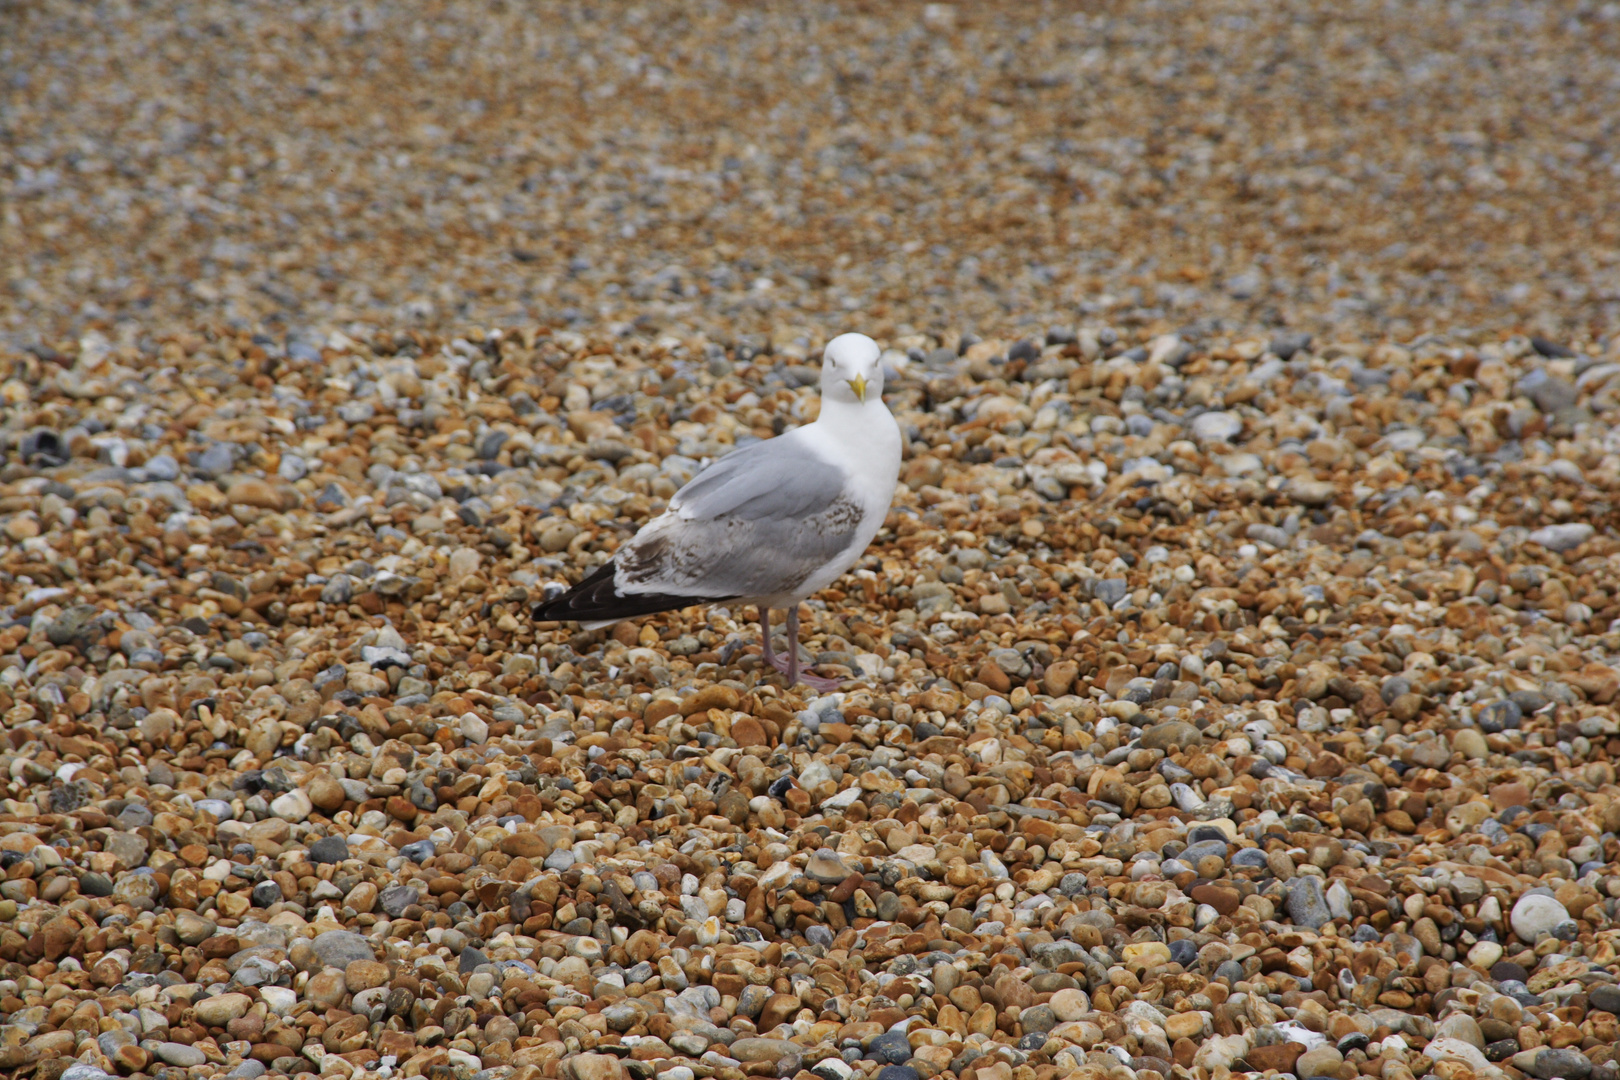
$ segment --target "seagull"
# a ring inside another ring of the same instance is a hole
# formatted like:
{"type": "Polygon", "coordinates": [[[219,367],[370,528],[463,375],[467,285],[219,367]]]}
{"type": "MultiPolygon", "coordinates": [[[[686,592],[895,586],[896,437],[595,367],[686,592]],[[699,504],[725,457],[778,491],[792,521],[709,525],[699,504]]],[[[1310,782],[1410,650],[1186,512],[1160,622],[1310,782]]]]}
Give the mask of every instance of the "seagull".
{"type": "Polygon", "coordinates": [[[866,335],[850,333],[834,338],[822,352],[821,412],[814,422],[723,456],[674,494],[664,512],[649,522],[610,559],[576,586],[533,609],[536,620],[571,620],[590,630],[635,617],[697,605],[727,602],[757,605],[763,634],[763,659],[786,676],[789,687],[800,683],[825,692],[840,682],[800,672],[798,603],[833,583],[862,555],[887,516],[898,480],[903,444],[897,423],[882,400],[883,374],[878,345],[866,335]],[[786,610],[787,657],[774,654],[769,614],[775,607],[786,610]]]}

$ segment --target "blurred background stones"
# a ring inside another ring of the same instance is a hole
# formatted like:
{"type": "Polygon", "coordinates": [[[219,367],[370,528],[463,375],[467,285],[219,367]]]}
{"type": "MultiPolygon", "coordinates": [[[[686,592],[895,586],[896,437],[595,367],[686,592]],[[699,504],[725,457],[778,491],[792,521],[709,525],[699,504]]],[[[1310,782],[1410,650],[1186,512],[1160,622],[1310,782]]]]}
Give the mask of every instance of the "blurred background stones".
{"type": "Polygon", "coordinates": [[[185,2],[157,18],[137,5],[8,4],[6,41],[0,333],[19,346],[52,345],[90,321],[130,322],[130,333],[216,322],[271,326],[290,353],[312,356],[330,328],[453,329],[531,321],[727,333],[783,344],[856,326],[881,338],[948,331],[1021,337],[1085,313],[1132,325],[1235,323],[1407,341],[1424,332],[1519,329],[1557,340],[1615,326],[1620,226],[1614,216],[1613,91],[1603,79],[1620,47],[1620,22],[1605,4],[1478,4],[1466,24],[1430,5],[1378,16],[1333,6],[1178,3],[1065,11],[962,4],[946,22],[846,5],[622,5],[534,13],[520,5],[370,3],[355,7],[185,2]]]}

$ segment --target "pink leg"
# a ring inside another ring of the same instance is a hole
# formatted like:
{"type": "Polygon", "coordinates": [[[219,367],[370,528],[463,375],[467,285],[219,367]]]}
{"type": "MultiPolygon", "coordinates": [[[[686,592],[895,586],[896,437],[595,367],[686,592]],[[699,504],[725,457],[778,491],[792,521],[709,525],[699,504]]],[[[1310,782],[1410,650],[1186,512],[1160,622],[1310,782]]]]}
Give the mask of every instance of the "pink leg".
{"type": "Polygon", "coordinates": [[[836,689],[842,685],[842,680],[822,677],[800,672],[798,663],[799,641],[799,624],[797,604],[788,607],[787,613],[786,630],[789,652],[786,674],[790,688],[800,682],[813,689],[824,692],[836,689]]]}
{"type": "Polygon", "coordinates": [[[770,620],[770,609],[762,606],[759,610],[759,619],[762,629],[762,660],[774,667],[779,667],[777,658],[774,653],[770,620]]]}
{"type": "Polygon", "coordinates": [[[792,604],[786,612],[785,633],[787,648],[787,664],[786,675],[789,688],[796,686],[799,681],[799,645],[797,604],[792,604]]]}
{"type": "Polygon", "coordinates": [[[824,678],[800,672],[798,661],[798,617],[796,605],[787,610],[788,657],[777,656],[773,647],[768,608],[760,608],[760,619],[762,627],[762,659],[787,677],[788,687],[791,688],[801,682],[814,689],[821,691],[834,690],[843,684],[841,680],[824,678]]]}

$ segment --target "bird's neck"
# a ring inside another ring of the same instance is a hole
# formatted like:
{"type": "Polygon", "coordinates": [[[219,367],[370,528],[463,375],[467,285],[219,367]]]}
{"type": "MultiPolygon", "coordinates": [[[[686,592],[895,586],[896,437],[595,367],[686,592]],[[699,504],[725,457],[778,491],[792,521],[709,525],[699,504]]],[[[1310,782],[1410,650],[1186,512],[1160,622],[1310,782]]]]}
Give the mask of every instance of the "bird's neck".
{"type": "Polygon", "coordinates": [[[823,397],[816,423],[831,427],[860,423],[868,414],[868,403],[841,399],[828,395],[823,397]]]}
{"type": "Polygon", "coordinates": [[[896,422],[881,400],[874,395],[864,402],[824,399],[816,425],[847,445],[872,445],[875,438],[881,441],[883,435],[898,432],[896,422]]]}

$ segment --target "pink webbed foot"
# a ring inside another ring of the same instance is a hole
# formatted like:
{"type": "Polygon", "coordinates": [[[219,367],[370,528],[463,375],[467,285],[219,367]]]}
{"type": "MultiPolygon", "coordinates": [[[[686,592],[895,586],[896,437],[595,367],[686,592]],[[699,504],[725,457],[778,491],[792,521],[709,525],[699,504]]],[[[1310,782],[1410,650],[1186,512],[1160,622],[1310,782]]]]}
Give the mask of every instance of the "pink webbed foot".
{"type": "Polygon", "coordinates": [[[794,673],[788,660],[779,656],[773,656],[769,659],[775,669],[792,679],[796,676],[796,681],[820,692],[826,692],[838,689],[844,685],[844,680],[813,675],[801,669],[794,673]]]}
{"type": "Polygon", "coordinates": [[[762,631],[762,659],[787,677],[789,690],[799,682],[820,692],[836,690],[843,685],[843,680],[820,677],[803,672],[798,663],[798,616],[796,606],[787,610],[787,639],[790,653],[786,658],[775,654],[772,641],[768,608],[760,608],[760,619],[762,631]]]}

